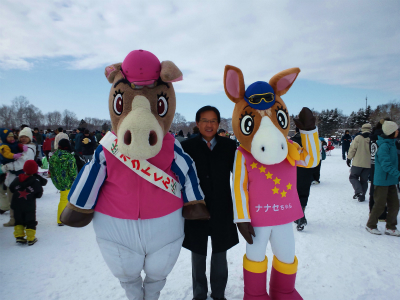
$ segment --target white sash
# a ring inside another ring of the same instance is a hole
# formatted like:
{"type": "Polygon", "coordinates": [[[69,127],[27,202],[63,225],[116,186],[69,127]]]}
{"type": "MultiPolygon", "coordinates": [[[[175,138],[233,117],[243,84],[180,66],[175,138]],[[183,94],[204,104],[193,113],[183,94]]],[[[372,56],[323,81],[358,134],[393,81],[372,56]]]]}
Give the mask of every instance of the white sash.
{"type": "Polygon", "coordinates": [[[146,160],[134,160],[123,154],[119,152],[117,143],[118,141],[117,137],[110,131],[101,139],[100,143],[105,149],[126,166],[131,170],[141,177],[149,182],[179,198],[181,198],[181,184],[172,177],[157,167],[153,165],[146,160]]]}

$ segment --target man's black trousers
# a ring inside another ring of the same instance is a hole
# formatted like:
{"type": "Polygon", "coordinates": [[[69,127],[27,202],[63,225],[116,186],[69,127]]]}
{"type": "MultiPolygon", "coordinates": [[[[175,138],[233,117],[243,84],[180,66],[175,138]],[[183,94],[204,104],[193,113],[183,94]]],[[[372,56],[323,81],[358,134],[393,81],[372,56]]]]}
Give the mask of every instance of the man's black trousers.
{"type": "MultiPolygon", "coordinates": [[[[227,263],[226,250],[225,252],[213,253],[211,257],[210,280],[211,290],[212,292],[211,297],[216,298],[224,298],[225,290],[228,278],[228,268],[227,263]]],[[[192,270],[193,292],[193,298],[198,299],[207,299],[208,288],[207,284],[206,269],[206,256],[192,252],[192,270]]]]}
{"type": "Polygon", "coordinates": [[[297,167],[297,190],[298,194],[301,204],[302,207],[306,207],[307,205],[310,192],[311,182],[312,184],[313,178],[314,168],[307,168],[297,167]]]}

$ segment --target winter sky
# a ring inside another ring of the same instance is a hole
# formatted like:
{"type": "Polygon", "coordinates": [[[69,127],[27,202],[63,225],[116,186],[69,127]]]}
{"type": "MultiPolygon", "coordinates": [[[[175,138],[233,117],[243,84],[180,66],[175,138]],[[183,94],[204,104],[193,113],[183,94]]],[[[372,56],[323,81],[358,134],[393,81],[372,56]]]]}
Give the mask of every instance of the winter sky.
{"type": "Polygon", "coordinates": [[[274,74],[291,67],[299,67],[302,71],[290,91],[283,97],[291,114],[297,114],[304,105],[319,110],[338,107],[346,114],[365,106],[365,96],[372,107],[400,98],[400,0],[374,0],[298,1],[294,0],[258,1],[245,0],[235,1],[164,1],[102,1],[68,0],[60,1],[38,0],[1,0],[0,5],[0,104],[10,104],[14,97],[22,95],[44,112],[68,109],[74,111],[79,118],[88,117],[109,118],[107,102],[110,85],[104,76],[104,67],[119,62],[132,50],[143,49],[153,52],[160,60],[172,60],[183,72],[184,80],[174,85],[177,92],[177,111],[192,121],[198,108],[210,104],[219,108],[223,117],[231,117],[233,105],[224,94],[222,78],[225,64],[230,64],[241,68],[244,74],[246,86],[257,80],[268,81],[274,74]]]}

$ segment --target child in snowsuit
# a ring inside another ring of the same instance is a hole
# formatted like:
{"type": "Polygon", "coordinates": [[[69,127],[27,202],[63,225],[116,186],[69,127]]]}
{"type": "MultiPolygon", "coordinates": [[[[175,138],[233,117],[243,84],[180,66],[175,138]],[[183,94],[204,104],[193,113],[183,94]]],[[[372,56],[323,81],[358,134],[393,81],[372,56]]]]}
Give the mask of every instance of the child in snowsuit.
{"type": "MultiPolygon", "coordinates": [[[[26,151],[27,147],[20,143],[15,141],[14,135],[12,131],[8,130],[9,129],[0,128],[0,164],[5,164],[13,162],[22,156],[22,152],[26,151]]],[[[16,175],[23,174],[22,170],[20,171],[9,171],[16,175]]]]}
{"type": "Polygon", "coordinates": [[[396,185],[398,183],[400,176],[400,172],[398,169],[398,161],[396,144],[396,138],[399,134],[397,123],[390,121],[385,121],[382,126],[383,133],[378,139],[377,143],[379,147],[377,153],[375,154],[374,193],[374,197],[375,203],[373,207],[365,229],[370,233],[379,235],[382,234],[377,228],[378,218],[383,212],[387,203],[387,217],[385,234],[393,236],[400,236],[400,231],[396,230],[397,220],[397,216],[399,209],[399,202],[396,185]]]}
{"type": "Polygon", "coordinates": [[[59,140],[58,148],[51,157],[49,163],[49,168],[51,179],[54,185],[60,192],[60,201],[58,207],[57,220],[58,226],[64,226],[60,220],[60,216],[68,202],[68,194],[71,187],[77,175],[77,170],[76,161],[74,157],[70,152],[70,147],[69,140],[65,139],[59,140]]]}
{"type": "Polygon", "coordinates": [[[23,244],[28,243],[29,246],[33,245],[37,240],[36,236],[36,227],[37,223],[36,218],[36,199],[42,197],[43,191],[43,186],[47,184],[47,180],[38,175],[38,164],[33,160],[29,160],[25,162],[23,169],[24,174],[19,174],[14,180],[9,187],[13,195],[11,207],[14,211],[15,224],[14,229],[14,234],[17,243],[21,243],[23,244]],[[24,238],[26,234],[27,239],[24,238]]]}

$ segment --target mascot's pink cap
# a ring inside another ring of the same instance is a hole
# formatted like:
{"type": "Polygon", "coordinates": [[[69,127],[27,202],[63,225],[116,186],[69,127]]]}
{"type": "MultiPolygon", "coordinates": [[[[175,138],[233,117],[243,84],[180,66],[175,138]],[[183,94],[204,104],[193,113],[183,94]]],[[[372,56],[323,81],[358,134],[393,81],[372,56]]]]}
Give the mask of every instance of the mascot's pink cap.
{"type": "Polygon", "coordinates": [[[144,50],[134,50],[129,53],[124,60],[121,67],[123,74],[128,81],[137,85],[149,85],[155,82],[160,76],[161,67],[161,63],[155,55],[148,51],[144,50]]]}

